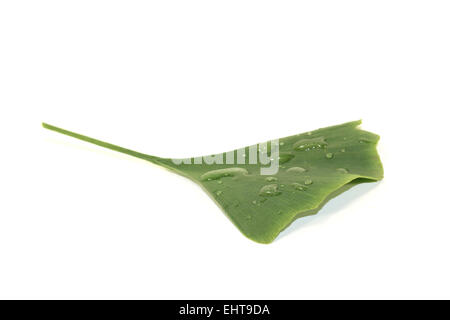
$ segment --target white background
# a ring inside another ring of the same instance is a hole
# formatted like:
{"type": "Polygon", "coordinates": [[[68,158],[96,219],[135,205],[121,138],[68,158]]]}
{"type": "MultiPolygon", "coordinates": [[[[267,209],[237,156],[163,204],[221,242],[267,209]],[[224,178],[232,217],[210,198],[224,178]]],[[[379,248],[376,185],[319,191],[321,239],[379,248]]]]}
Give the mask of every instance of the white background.
{"type": "Polygon", "coordinates": [[[377,298],[450,298],[450,245],[448,111],[450,102],[450,3],[446,1],[90,1],[0,1],[0,104],[1,108],[0,209],[0,298],[181,298],[226,299],[377,298]],[[364,128],[380,135],[379,150],[385,169],[385,179],[378,183],[360,185],[328,203],[316,216],[298,220],[270,245],[257,244],[244,237],[196,184],[151,164],[41,129],[43,121],[156,156],[183,157],[214,153],[361,118],[364,128]]]}

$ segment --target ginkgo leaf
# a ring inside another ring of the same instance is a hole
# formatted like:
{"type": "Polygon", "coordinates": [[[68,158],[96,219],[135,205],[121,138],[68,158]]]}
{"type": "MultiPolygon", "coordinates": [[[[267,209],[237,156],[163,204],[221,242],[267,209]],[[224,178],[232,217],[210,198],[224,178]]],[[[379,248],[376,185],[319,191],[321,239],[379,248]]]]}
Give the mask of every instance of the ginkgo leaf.
{"type": "Polygon", "coordinates": [[[328,200],[355,185],[362,182],[379,180],[383,178],[383,168],[376,149],[379,136],[359,129],[360,120],[283,138],[266,143],[251,146],[220,154],[201,157],[178,159],[162,158],[134,151],[69,131],[43,123],[45,128],[154,163],[190,179],[199,184],[214,200],[241,232],[250,239],[262,243],[271,243],[280,232],[290,225],[295,219],[316,213],[328,200]]]}

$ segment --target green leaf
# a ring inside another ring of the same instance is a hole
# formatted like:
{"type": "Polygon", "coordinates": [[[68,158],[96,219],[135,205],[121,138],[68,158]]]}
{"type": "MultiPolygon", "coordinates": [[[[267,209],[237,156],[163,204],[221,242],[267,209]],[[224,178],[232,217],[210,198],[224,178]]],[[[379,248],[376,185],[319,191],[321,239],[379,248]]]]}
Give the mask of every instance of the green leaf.
{"type": "Polygon", "coordinates": [[[383,168],[376,150],[376,145],[379,139],[377,135],[357,128],[361,121],[355,121],[280,139],[276,142],[267,144],[266,153],[256,152],[258,147],[264,150],[264,144],[255,145],[225,153],[209,156],[184,159],[176,159],[162,158],[137,152],[43,123],[45,128],[154,163],[190,179],[199,184],[214,200],[241,232],[250,239],[262,243],[271,243],[280,232],[290,225],[295,219],[317,213],[328,200],[359,183],[383,179],[383,168]],[[271,175],[263,175],[276,167],[279,163],[278,172],[271,175]],[[279,150],[278,157],[276,151],[278,145],[279,150]],[[264,157],[270,154],[271,159],[264,157]]]}

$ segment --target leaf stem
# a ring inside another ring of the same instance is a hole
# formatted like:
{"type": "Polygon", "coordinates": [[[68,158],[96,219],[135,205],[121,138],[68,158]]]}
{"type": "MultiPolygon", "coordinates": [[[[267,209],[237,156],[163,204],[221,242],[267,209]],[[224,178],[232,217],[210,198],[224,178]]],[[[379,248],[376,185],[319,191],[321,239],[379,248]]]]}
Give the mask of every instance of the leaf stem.
{"type": "Polygon", "coordinates": [[[83,141],[87,142],[109,149],[129,155],[135,157],[142,159],[161,165],[161,164],[158,160],[160,158],[138,152],[125,148],[109,143],[99,140],[83,135],[66,130],[46,123],[42,123],[42,126],[47,129],[66,135],[76,138],[83,141]]]}

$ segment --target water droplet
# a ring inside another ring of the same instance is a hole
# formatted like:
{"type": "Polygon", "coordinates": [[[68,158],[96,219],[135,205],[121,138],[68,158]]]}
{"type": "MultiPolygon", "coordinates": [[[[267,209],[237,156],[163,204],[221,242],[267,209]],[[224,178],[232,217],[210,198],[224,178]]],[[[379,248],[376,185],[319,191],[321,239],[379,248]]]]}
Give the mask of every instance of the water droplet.
{"type": "Polygon", "coordinates": [[[219,196],[224,192],[220,190],[219,190],[214,193],[218,196],[219,196]]]}
{"type": "Polygon", "coordinates": [[[295,189],[299,191],[304,191],[308,188],[307,187],[301,184],[297,183],[292,183],[291,186],[295,189]]]}
{"type": "Polygon", "coordinates": [[[295,143],[294,143],[293,147],[295,150],[302,151],[307,151],[326,148],[327,144],[324,138],[320,137],[319,138],[303,139],[300,140],[295,143]]]}
{"type": "Polygon", "coordinates": [[[301,167],[292,167],[286,170],[286,171],[290,173],[301,173],[306,172],[306,169],[305,169],[301,167]]]}
{"type": "Polygon", "coordinates": [[[225,177],[232,177],[236,175],[244,175],[249,173],[246,169],[235,167],[231,168],[221,169],[209,171],[205,173],[200,177],[202,181],[207,181],[216,180],[225,177]]]}
{"type": "Polygon", "coordinates": [[[246,218],[247,220],[251,220],[252,218],[252,216],[251,215],[247,215],[246,218]]]}
{"type": "Polygon", "coordinates": [[[278,180],[276,177],[267,177],[265,180],[268,182],[274,182],[278,180]]]}
{"type": "Polygon", "coordinates": [[[326,153],[326,155],[325,155],[327,159],[331,159],[335,156],[334,155],[333,153],[326,153]]]}
{"type": "Polygon", "coordinates": [[[343,148],[340,150],[342,153],[346,152],[346,150],[347,149],[343,148]]]}
{"type": "Polygon", "coordinates": [[[280,188],[284,188],[286,186],[284,184],[280,184],[280,188]]]}
{"type": "Polygon", "coordinates": [[[256,205],[258,203],[256,202],[258,201],[254,200],[253,199],[252,204],[256,205]]]}
{"type": "Polygon", "coordinates": [[[312,132],[307,132],[306,134],[309,136],[313,135],[312,134],[312,132]]]}
{"type": "Polygon", "coordinates": [[[217,181],[218,184],[222,184],[223,182],[220,180],[217,181]]]}
{"type": "Polygon", "coordinates": [[[343,168],[337,168],[336,170],[341,173],[345,174],[349,172],[347,169],[343,168]]]}
{"type": "Polygon", "coordinates": [[[291,160],[295,157],[293,154],[287,153],[280,153],[279,158],[278,156],[279,162],[279,164],[283,164],[291,160]]]}
{"type": "Polygon", "coordinates": [[[283,142],[279,142],[281,143],[278,145],[282,146],[286,143],[283,142]]]}
{"type": "Polygon", "coordinates": [[[270,184],[265,186],[264,186],[260,189],[259,194],[259,195],[264,196],[278,196],[276,195],[282,194],[281,193],[278,188],[278,185],[276,184],[270,184]]]}
{"type": "Polygon", "coordinates": [[[360,138],[359,143],[371,143],[372,141],[366,138],[360,138]]]}
{"type": "Polygon", "coordinates": [[[307,185],[311,185],[313,183],[312,179],[308,178],[307,177],[304,181],[304,184],[307,185]]]}

